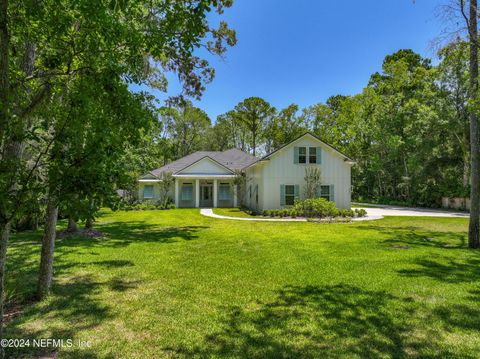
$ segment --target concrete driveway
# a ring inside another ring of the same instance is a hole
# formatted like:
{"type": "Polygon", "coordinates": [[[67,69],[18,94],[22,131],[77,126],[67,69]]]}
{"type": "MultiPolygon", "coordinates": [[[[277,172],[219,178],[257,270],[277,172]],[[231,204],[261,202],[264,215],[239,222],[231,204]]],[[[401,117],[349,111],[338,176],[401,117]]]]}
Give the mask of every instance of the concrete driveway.
{"type": "Polygon", "coordinates": [[[420,208],[401,207],[397,206],[381,205],[375,205],[375,207],[362,207],[362,203],[357,203],[356,205],[363,208],[367,211],[367,217],[371,219],[381,218],[385,216],[420,216],[433,217],[468,218],[470,213],[465,212],[461,212],[441,210],[434,209],[420,208]]]}

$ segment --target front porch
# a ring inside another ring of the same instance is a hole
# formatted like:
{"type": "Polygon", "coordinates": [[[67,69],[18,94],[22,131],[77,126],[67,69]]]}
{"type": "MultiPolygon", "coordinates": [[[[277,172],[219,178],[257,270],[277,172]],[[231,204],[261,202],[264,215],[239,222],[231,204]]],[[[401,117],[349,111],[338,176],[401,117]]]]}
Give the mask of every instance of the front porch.
{"type": "Polygon", "coordinates": [[[234,175],[199,175],[195,176],[189,175],[176,175],[175,178],[175,184],[174,197],[176,208],[198,208],[237,207],[237,189],[234,183],[234,175]]]}

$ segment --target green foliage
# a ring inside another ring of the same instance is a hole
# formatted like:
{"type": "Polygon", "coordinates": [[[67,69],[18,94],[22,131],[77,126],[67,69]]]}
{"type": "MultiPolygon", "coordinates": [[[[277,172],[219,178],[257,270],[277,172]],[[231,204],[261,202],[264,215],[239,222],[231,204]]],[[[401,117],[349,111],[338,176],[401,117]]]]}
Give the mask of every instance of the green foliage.
{"type": "Polygon", "coordinates": [[[302,216],[305,217],[311,218],[315,217],[319,218],[330,217],[335,217],[339,215],[339,211],[336,207],[334,202],[329,201],[323,198],[307,198],[307,199],[296,201],[293,207],[294,210],[302,216]]]}
{"type": "Polygon", "coordinates": [[[274,115],[276,110],[268,102],[261,98],[257,97],[251,97],[244,100],[235,106],[235,117],[239,122],[240,125],[246,129],[251,140],[250,145],[251,151],[254,156],[256,155],[258,145],[264,140],[266,125],[274,115]]]}
{"type": "Polygon", "coordinates": [[[174,160],[178,159],[196,151],[204,149],[210,141],[208,134],[211,127],[211,121],[206,113],[202,110],[194,106],[188,101],[183,101],[175,107],[162,107],[159,111],[159,119],[165,132],[164,135],[167,140],[167,144],[169,148],[168,158],[174,160]]]}
{"type": "Polygon", "coordinates": [[[168,193],[174,184],[175,183],[175,179],[170,172],[163,172],[160,179],[159,186],[160,194],[160,198],[159,203],[163,204],[165,206],[169,203],[170,199],[168,196],[168,193]]]}
{"type": "Polygon", "coordinates": [[[166,210],[175,209],[175,204],[170,201],[159,201],[155,202],[149,201],[141,201],[143,202],[129,203],[122,203],[119,207],[119,209],[127,211],[152,210],[166,210]]]}
{"type": "Polygon", "coordinates": [[[237,198],[238,204],[241,208],[244,205],[246,197],[246,177],[242,172],[237,170],[236,172],[235,170],[235,176],[233,180],[233,186],[236,186],[237,190],[237,198]]]}
{"type": "Polygon", "coordinates": [[[305,168],[305,175],[304,179],[305,183],[304,187],[304,191],[303,191],[305,199],[314,198],[318,196],[318,191],[320,187],[321,183],[321,169],[317,166],[310,166],[305,168]]]}
{"type": "Polygon", "coordinates": [[[268,210],[263,211],[263,216],[268,217],[277,217],[281,218],[286,217],[297,218],[295,217],[316,218],[331,218],[340,217],[345,218],[362,217],[366,216],[366,211],[363,209],[357,209],[353,210],[336,208],[335,203],[322,198],[309,198],[302,200],[297,200],[293,206],[288,208],[268,210]]]}
{"type": "Polygon", "coordinates": [[[355,215],[355,217],[365,217],[367,215],[367,211],[365,209],[361,208],[362,209],[356,208],[354,209],[355,215]]]}

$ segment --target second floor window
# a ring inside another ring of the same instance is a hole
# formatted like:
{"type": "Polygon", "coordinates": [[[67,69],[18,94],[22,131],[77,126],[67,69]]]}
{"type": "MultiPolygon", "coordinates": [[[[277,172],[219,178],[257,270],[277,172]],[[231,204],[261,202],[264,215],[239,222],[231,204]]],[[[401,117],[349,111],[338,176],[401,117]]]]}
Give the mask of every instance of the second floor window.
{"type": "Polygon", "coordinates": [[[312,164],[316,164],[317,162],[317,148],[315,147],[309,147],[309,163],[312,164]]]}
{"type": "Polygon", "coordinates": [[[307,148],[305,147],[299,147],[299,153],[298,162],[304,164],[308,162],[306,162],[307,154],[307,148]]]}

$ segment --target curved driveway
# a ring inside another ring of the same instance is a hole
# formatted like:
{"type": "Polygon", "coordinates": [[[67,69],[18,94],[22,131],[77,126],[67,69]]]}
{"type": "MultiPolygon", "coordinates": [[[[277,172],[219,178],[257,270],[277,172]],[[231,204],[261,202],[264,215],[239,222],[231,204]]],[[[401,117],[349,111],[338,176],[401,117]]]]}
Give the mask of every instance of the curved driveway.
{"type": "MultiPolygon", "coordinates": [[[[468,218],[469,214],[465,212],[447,211],[443,210],[420,208],[403,207],[384,205],[377,205],[374,207],[358,207],[367,210],[367,216],[360,218],[354,218],[353,221],[360,221],[381,219],[385,216],[416,216],[435,217],[458,218],[468,218]]],[[[213,213],[212,209],[208,208],[201,208],[200,213],[205,216],[221,219],[225,219],[245,221],[257,221],[300,222],[304,222],[307,220],[303,218],[248,218],[224,216],[213,213]]],[[[362,206],[361,202],[358,206],[362,206]]]]}
{"type": "MultiPolygon", "coordinates": [[[[398,216],[415,216],[438,217],[445,217],[468,218],[470,213],[465,212],[451,211],[423,208],[416,208],[395,206],[383,205],[377,205],[374,207],[361,207],[367,211],[368,217],[398,216]]],[[[360,202],[357,206],[363,206],[360,202]]]]}

